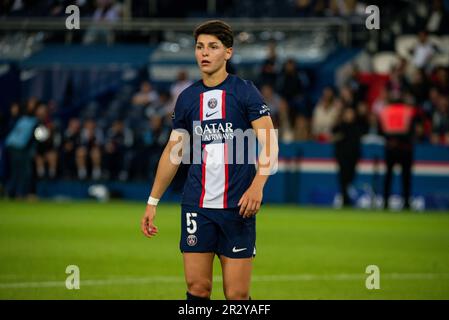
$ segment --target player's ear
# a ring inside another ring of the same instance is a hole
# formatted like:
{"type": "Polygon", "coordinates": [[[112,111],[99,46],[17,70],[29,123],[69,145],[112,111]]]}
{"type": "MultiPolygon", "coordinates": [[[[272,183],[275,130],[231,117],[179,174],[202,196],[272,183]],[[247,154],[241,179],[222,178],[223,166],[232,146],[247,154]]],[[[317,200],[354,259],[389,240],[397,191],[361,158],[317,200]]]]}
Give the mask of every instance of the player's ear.
{"type": "Polygon", "coordinates": [[[226,49],[226,58],[225,56],[226,61],[230,60],[232,56],[233,52],[233,48],[231,47],[227,48],[226,49]]]}

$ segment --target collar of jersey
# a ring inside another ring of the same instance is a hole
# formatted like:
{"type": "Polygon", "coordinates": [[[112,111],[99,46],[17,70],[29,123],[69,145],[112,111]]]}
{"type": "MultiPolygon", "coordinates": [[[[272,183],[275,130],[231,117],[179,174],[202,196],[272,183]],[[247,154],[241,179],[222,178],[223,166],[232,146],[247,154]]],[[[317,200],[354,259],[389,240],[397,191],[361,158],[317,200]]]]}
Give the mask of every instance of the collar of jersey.
{"type": "Polygon", "coordinates": [[[205,85],[202,79],[201,82],[201,83],[204,88],[208,89],[208,90],[217,88],[221,86],[226,83],[231,76],[232,75],[228,73],[227,77],[220,83],[218,85],[210,87],[205,85]]]}

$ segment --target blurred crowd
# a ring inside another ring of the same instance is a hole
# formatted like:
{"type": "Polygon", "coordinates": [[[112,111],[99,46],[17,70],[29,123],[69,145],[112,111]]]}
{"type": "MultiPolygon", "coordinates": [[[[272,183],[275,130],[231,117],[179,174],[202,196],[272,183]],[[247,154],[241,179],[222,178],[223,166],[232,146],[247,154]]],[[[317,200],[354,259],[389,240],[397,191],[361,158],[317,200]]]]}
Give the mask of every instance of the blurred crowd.
{"type": "MultiPolygon", "coordinates": [[[[151,179],[154,175],[158,159],[168,139],[171,128],[171,116],[177,96],[192,83],[182,70],[168,91],[157,91],[150,81],[145,80],[130,94],[125,114],[115,109],[107,120],[87,111],[64,122],[55,115],[56,106],[51,102],[43,102],[31,97],[24,105],[13,103],[8,114],[1,118],[1,139],[5,141],[10,167],[20,159],[26,158],[30,160],[30,170],[37,179],[50,179],[63,178],[67,179],[118,180],[122,181],[151,179]]],[[[310,83],[305,72],[298,68],[294,60],[288,60],[279,67],[274,46],[263,65],[256,83],[265,101],[270,108],[275,127],[279,129],[279,137],[282,142],[303,141],[314,141],[322,143],[337,142],[342,129],[354,130],[353,137],[380,142],[379,114],[386,105],[400,101],[413,106],[418,119],[414,132],[416,142],[449,145],[449,68],[437,66],[433,68],[414,64],[416,59],[409,61],[403,59],[393,67],[384,84],[371,101],[367,100],[369,85],[355,66],[340,88],[325,87],[317,101],[313,103],[308,94],[310,83]]],[[[20,184],[22,171],[11,170],[10,178],[20,184]]]]}
{"type": "MultiPolygon", "coordinates": [[[[156,1],[152,4],[146,0],[134,0],[129,2],[130,8],[125,1],[115,0],[78,0],[74,1],[64,0],[36,1],[26,0],[1,0],[0,5],[2,14],[10,16],[64,16],[66,6],[74,4],[78,6],[83,16],[93,16],[96,20],[100,16],[106,19],[120,19],[128,10],[131,17],[150,17],[155,14],[160,17],[183,17],[194,16],[197,12],[207,12],[207,1],[197,1],[188,3],[172,0],[156,1]]],[[[351,0],[292,0],[279,2],[263,0],[216,0],[215,5],[218,15],[229,16],[247,16],[246,9],[252,8],[253,13],[260,8],[265,10],[265,15],[278,16],[346,16],[363,14],[365,5],[363,1],[351,0]]]]}
{"type": "Polygon", "coordinates": [[[419,34],[419,41],[412,51],[411,59],[401,58],[397,64],[391,66],[391,70],[388,75],[381,77],[369,77],[355,65],[339,87],[325,87],[316,103],[310,99],[310,82],[305,71],[300,69],[293,60],[288,60],[282,65],[278,67],[275,48],[268,49],[269,55],[262,67],[258,80],[258,85],[265,100],[271,109],[274,122],[279,129],[280,139],[285,142],[314,140],[320,142],[335,142],[333,131],[350,112],[350,117],[360,125],[364,137],[375,139],[381,135],[378,124],[380,111],[389,103],[402,102],[414,107],[417,119],[415,133],[417,142],[449,145],[449,67],[431,64],[432,57],[438,50],[428,40],[427,33],[424,31],[419,34]],[[373,83],[378,87],[373,96],[373,83]]]}
{"type": "MultiPolygon", "coordinates": [[[[32,97],[25,101],[13,103],[6,114],[0,114],[0,139],[6,150],[5,168],[0,168],[0,178],[11,196],[23,196],[33,191],[34,182],[40,179],[108,180],[131,181],[153,179],[159,157],[168,139],[171,128],[171,116],[178,94],[192,83],[185,71],[180,71],[176,81],[167,89],[158,87],[147,78],[142,80],[136,87],[118,89],[121,97],[109,102],[107,106],[93,102],[85,106],[77,115],[68,119],[58,116],[58,108],[53,101],[40,101],[32,97]]],[[[436,0],[432,3],[432,12],[422,24],[424,31],[419,32],[417,44],[411,49],[409,58],[399,58],[387,75],[374,75],[364,72],[355,64],[345,78],[334,87],[323,87],[316,98],[310,93],[317,89],[315,80],[291,58],[280,62],[274,43],[268,45],[267,54],[254,81],[270,109],[274,124],[279,131],[280,141],[287,143],[297,141],[312,141],[342,145],[342,137],[349,137],[345,143],[351,150],[362,141],[381,143],[383,139],[378,117],[388,104],[400,102],[412,106],[417,120],[414,124],[413,133],[415,142],[449,146],[449,70],[447,65],[431,63],[433,56],[441,50],[430,41],[426,31],[431,31],[435,34],[447,34],[447,10],[443,10],[444,1],[436,0]]],[[[299,0],[285,2],[295,7],[294,14],[315,15],[352,15],[361,10],[361,2],[345,0],[299,0]]],[[[35,2],[24,0],[0,0],[1,12],[11,16],[44,15],[63,16],[65,6],[74,2],[62,0],[35,2]]],[[[95,21],[117,21],[124,16],[123,2],[111,0],[76,0],[82,14],[92,16],[95,21]]],[[[95,28],[86,31],[84,42],[94,42],[106,34],[95,28]]],[[[143,5],[149,1],[132,1],[133,6],[143,5]]]]}
{"type": "MultiPolygon", "coordinates": [[[[153,17],[177,17],[181,18],[192,17],[205,17],[212,2],[205,0],[188,1],[166,0],[157,0],[153,1],[141,0],[126,1],[122,0],[52,0],[42,1],[20,0],[0,0],[0,15],[18,17],[31,16],[40,17],[47,16],[54,17],[63,16],[68,5],[77,5],[80,9],[82,17],[92,17],[96,20],[102,19],[113,21],[126,17],[146,18],[153,17]]],[[[331,17],[335,16],[346,17],[365,15],[365,8],[369,5],[377,5],[382,7],[385,14],[389,14],[392,8],[400,8],[409,4],[407,0],[397,0],[397,4],[386,0],[373,0],[369,1],[351,0],[287,0],[283,1],[263,0],[215,0],[213,4],[214,11],[209,13],[216,17],[331,17]]]]}
{"type": "MultiPolygon", "coordinates": [[[[55,115],[53,103],[42,102],[30,97],[24,106],[14,102],[10,108],[10,114],[1,118],[1,138],[5,143],[8,157],[7,162],[11,190],[26,190],[29,186],[19,186],[28,183],[23,175],[28,172],[36,179],[55,179],[60,178],[82,180],[146,180],[152,178],[160,155],[168,139],[171,128],[171,114],[173,106],[164,102],[166,94],[156,92],[148,81],[144,81],[129,101],[131,109],[129,113],[142,119],[138,126],[120,118],[119,114],[106,123],[97,118],[91,117],[72,117],[65,123],[55,115]],[[28,159],[28,165],[21,165],[19,170],[14,170],[17,158],[28,159]]],[[[172,94],[179,92],[179,82],[172,87],[172,94]]]]}

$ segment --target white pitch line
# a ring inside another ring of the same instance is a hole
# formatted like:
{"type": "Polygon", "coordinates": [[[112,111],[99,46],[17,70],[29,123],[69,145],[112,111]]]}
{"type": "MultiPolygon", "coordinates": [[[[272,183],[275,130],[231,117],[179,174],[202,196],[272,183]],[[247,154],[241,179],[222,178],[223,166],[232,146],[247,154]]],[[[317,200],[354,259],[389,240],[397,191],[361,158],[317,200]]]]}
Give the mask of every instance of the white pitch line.
{"type": "MultiPolygon", "coordinates": [[[[298,274],[296,275],[256,275],[251,277],[253,282],[280,282],[303,281],[342,281],[361,280],[366,279],[367,274],[335,274],[331,275],[319,274],[298,274]]],[[[184,277],[172,276],[153,276],[137,278],[130,277],[126,278],[87,280],[80,279],[80,286],[87,286],[124,285],[158,283],[185,283],[184,277]]],[[[400,280],[422,280],[449,279],[449,273],[391,273],[379,275],[381,279],[400,280]]],[[[37,288],[49,288],[54,287],[65,288],[65,281],[37,281],[35,282],[14,282],[0,283],[0,289],[37,288]]],[[[214,276],[214,282],[221,282],[222,278],[219,276],[214,276]]]]}

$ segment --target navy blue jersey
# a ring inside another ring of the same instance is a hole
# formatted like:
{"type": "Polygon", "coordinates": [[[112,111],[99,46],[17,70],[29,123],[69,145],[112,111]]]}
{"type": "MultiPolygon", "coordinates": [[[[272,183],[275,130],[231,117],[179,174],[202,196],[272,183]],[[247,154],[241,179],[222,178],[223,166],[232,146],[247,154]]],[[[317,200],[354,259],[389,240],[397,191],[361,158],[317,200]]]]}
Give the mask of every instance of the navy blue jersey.
{"type": "Polygon", "coordinates": [[[190,166],[187,179],[185,183],[182,202],[183,205],[199,206],[201,208],[236,208],[240,198],[250,185],[256,173],[255,160],[255,145],[249,143],[255,136],[253,132],[247,130],[252,129],[251,122],[263,116],[270,116],[269,110],[259,92],[252,82],[245,80],[233,75],[229,75],[222,83],[214,87],[206,87],[201,79],[186,89],[179,95],[173,115],[173,129],[183,129],[187,131],[192,139],[193,162],[190,166]],[[243,138],[244,144],[241,144],[240,133],[246,133],[248,138],[243,138]]]}

